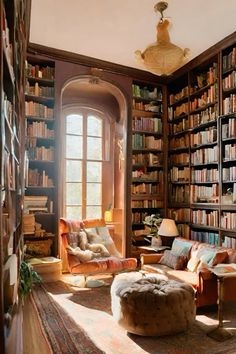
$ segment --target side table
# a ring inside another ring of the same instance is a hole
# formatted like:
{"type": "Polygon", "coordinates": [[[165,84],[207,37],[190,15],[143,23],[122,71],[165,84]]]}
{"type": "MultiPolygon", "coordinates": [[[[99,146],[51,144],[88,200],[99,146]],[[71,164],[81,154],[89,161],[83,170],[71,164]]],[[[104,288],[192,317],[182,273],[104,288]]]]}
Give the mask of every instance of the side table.
{"type": "Polygon", "coordinates": [[[210,270],[216,275],[217,279],[217,285],[218,297],[217,301],[218,307],[218,326],[207,334],[210,337],[218,341],[224,341],[232,337],[232,334],[226,330],[223,326],[223,312],[224,290],[224,279],[228,277],[236,277],[236,268],[232,266],[229,264],[225,264],[218,267],[214,267],[210,270]]]}

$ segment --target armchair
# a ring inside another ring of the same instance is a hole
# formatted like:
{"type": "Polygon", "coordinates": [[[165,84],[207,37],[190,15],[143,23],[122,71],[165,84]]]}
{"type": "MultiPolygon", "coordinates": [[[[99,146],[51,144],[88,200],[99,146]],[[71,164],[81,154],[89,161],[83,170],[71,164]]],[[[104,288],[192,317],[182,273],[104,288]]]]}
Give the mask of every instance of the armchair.
{"type": "Polygon", "coordinates": [[[103,219],[77,220],[69,220],[61,217],[60,222],[60,238],[61,242],[60,247],[63,271],[68,271],[73,274],[82,274],[85,276],[97,274],[108,273],[115,274],[124,271],[135,270],[137,266],[137,260],[134,258],[122,258],[117,250],[103,219]],[[97,240],[105,246],[109,253],[109,257],[105,257],[93,258],[89,261],[81,262],[77,256],[69,252],[68,251],[70,245],[71,235],[78,233],[82,230],[85,230],[89,236],[89,231],[95,238],[97,235],[97,240]]]}

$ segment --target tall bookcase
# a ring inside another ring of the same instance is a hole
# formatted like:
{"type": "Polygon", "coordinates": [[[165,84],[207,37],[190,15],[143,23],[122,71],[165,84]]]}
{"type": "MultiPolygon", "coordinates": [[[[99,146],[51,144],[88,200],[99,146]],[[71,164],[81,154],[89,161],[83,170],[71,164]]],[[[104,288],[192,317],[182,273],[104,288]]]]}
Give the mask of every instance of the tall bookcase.
{"type": "Polygon", "coordinates": [[[0,295],[0,353],[11,353],[15,352],[22,353],[22,313],[18,294],[19,274],[19,268],[22,258],[23,243],[22,226],[22,210],[24,187],[23,175],[24,170],[24,65],[28,35],[28,30],[30,6],[30,2],[21,0],[17,1],[5,0],[0,0],[0,15],[1,40],[0,51],[0,58],[1,78],[0,82],[1,122],[0,128],[1,132],[1,140],[0,149],[1,157],[0,162],[1,196],[0,219],[0,284],[1,288],[0,295]]]}
{"type": "Polygon", "coordinates": [[[232,43],[229,47],[225,47],[213,56],[201,62],[190,70],[186,71],[168,85],[168,115],[169,129],[168,170],[169,192],[167,215],[175,220],[179,226],[180,236],[212,244],[224,245],[230,247],[236,247],[236,142],[236,45],[232,43]]]}
{"type": "Polygon", "coordinates": [[[159,213],[163,216],[164,200],[164,181],[163,168],[164,164],[163,147],[163,99],[162,88],[157,86],[138,82],[133,82],[132,87],[132,171],[131,194],[132,222],[132,231],[135,236],[135,230],[143,230],[144,226],[143,221],[147,215],[159,213]]]}
{"type": "Polygon", "coordinates": [[[23,229],[27,255],[37,257],[50,255],[57,256],[57,238],[58,232],[57,228],[58,222],[57,210],[58,206],[57,200],[58,196],[57,185],[58,173],[57,175],[56,152],[56,138],[55,101],[55,63],[51,61],[38,56],[27,55],[26,67],[25,112],[26,136],[26,149],[25,154],[26,172],[25,176],[26,186],[24,201],[24,208],[23,229]]]}

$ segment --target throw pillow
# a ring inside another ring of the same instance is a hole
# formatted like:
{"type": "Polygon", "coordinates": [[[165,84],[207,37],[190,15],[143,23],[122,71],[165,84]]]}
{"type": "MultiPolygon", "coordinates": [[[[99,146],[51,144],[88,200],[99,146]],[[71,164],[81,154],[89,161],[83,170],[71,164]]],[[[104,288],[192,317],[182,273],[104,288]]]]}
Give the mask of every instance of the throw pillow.
{"type": "Polygon", "coordinates": [[[200,264],[200,259],[195,256],[196,257],[191,257],[188,262],[187,265],[187,269],[192,272],[196,272],[198,268],[199,262],[200,264]]]}
{"type": "Polygon", "coordinates": [[[192,243],[184,240],[175,238],[173,242],[171,250],[173,254],[174,253],[178,255],[184,255],[188,257],[189,255],[189,253],[192,247],[192,243]]]}
{"type": "Polygon", "coordinates": [[[92,244],[96,243],[97,244],[104,244],[104,241],[102,237],[100,236],[95,232],[90,231],[87,229],[83,230],[86,232],[87,238],[89,243],[92,244]]]}
{"type": "Polygon", "coordinates": [[[97,232],[99,236],[101,236],[104,242],[104,244],[112,244],[113,242],[113,241],[110,235],[109,231],[107,227],[97,227],[97,232]]]}
{"type": "Polygon", "coordinates": [[[226,263],[227,261],[228,256],[228,252],[226,251],[218,251],[220,252],[216,252],[214,258],[213,257],[209,263],[209,266],[215,266],[220,263],[226,263]]]}
{"type": "Polygon", "coordinates": [[[66,234],[68,244],[73,248],[76,248],[78,245],[78,232],[70,232],[66,234]]]}
{"type": "Polygon", "coordinates": [[[201,261],[205,263],[209,264],[210,262],[214,257],[217,251],[216,249],[212,248],[202,247],[204,248],[200,248],[197,253],[197,256],[200,260],[201,261]]]}
{"type": "Polygon", "coordinates": [[[183,255],[178,255],[169,250],[166,250],[163,255],[159,262],[161,264],[166,265],[176,270],[183,270],[186,266],[187,261],[187,257],[183,255]]]}

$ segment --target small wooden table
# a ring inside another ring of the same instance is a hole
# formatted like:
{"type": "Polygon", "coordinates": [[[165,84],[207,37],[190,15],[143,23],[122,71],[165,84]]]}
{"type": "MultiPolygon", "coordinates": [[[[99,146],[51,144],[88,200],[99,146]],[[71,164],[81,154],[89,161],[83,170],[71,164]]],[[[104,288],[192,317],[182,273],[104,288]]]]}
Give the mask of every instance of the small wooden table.
{"type": "Polygon", "coordinates": [[[164,252],[164,250],[169,249],[171,248],[167,246],[152,247],[154,246],[137,246],[137,249],[141,251],[141,253],[157,253],[164,252]]]}
{"type": "Polygon", "coordinates": [[[232,334],[226,330],[223,326],[223,312],[224,290],[224,279],[230,277],[236,277],[236,269],[235,265],[234,267],[229,264],[227,266],[226,264],[221,266],[211,268],[211,271],[216,275],[217,279],[217,285],[218,297],[217,301],[218,307],[218,326],[207,334],[210,337],[218,341],[224,341],[232,337],[232,334]]]}

